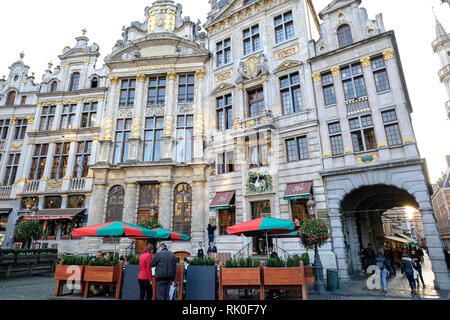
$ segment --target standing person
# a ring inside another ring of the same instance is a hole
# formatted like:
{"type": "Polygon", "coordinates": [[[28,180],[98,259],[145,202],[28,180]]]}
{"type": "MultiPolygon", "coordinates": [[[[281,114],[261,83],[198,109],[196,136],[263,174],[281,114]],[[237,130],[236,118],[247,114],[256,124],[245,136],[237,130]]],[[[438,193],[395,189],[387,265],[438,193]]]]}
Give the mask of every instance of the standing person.
{"type": "Polygon", "coordinates": [[[156,267],[156,271],[155,275],[156,279],[156,296],[157,300],[169,300],[169,292],[171,283],[175,280],[176,274],[176,259],[174,254],[167,249],[167,245],[164,243],[159,244],[159,252],[154,255],[151,264],[151,268],[156,267]]]}
{"type": "Polygon", "coordinates": [[[153,244],[148,244],[146,249],[139,258],[139,273],[138,280],[140,288],[140,300],[151,300],[153,296],[152,283],[153,279],[152,278],[152,270],[151,266],[152,258],[152,252],[154,248],[153,244]]]}
{"type": "Polygon", "coordinates": [[[206,250],[203,245],[202,242],[199,242],[199,245],[197,249],[196,254],[198,258],[203,258],[206,252],[206,250]]]}
{"type": "Polygon", "coordinates": [[[207,252],[208,256],[209,256],[215,259],[217,258],[217,249],[215,245],[214,246],[214,242],[210,242],[210,245],[207,252]]]}
{"type": "Polygon", "coordinates": [[[383,289],[383,291],[386,295],[387,291],[387,278],[388,266],[387,262],[385,258],[381,252],[378,252],[377,256],[376,257],[376,265],[380,268],[380,272],[381,282],[383,289]]]}
{"type": "Polygon", "coordinates": [[[364,272],[366,272],[368,266],[367,265],[367,259],[365,254],[366,250],[367,249],[364,249],[361,245],[360,250],[360,251],[359,255],[360,253],[361,262],[364,272]]]}
{"type": "Polygon", "coordinates": [[[450,255],[446,249],[442,250],[444,251],[444,254],[446,262],[448,269],[450,269],[450,255]]]}
{"type": "Polygon", "coordinates": [[[367,262],[368,266],[375,265],[376,261],[375,260],[375,253],[371,246],[371,244],[369,243],[367,248],[366,249],[365,256],[366,254],[367,262]]]}
{"type": "Polygon", "coordinates": [[[98,258],[102,259],[104,256],[102,252],[103,251],[97,251],[96,256],[96,258],[98,258]]]}
{"type": "Polygon", "coordinates": [[[2,261],[2,257],[3,253],[2,254],[2,249],[0,246],[0,265],[2,261]]]}
{"type": "Polygon", "coordinates": [[[215,226],[210,225],[212,224],[208,224],[207,231],[208,231],[208,235],[209,243],[214,242],[214,233],[217,227],[215,226]]]}
{"type": "Polygon", "coordinates": [[[417,273],[416,269],[417,267],[414,261],[410,258],[406,252],[403,252],[403,257],[401,261],[402,262],[401,271],[407,278],[411,289],[411,293],[414,297],[416,294],[416,283],[417,273]]]}
{"type": "Polygon", "coordinates": [[[417,252],[417,254],[420,258],[420,262],[423,263],[424,263],[424,253],[422,249],[420,248],[422,247],[417,247],[416,254],[417,252]]]}
{"type": "Polygon", "coordinates": [[[416,280],[417,280],[417,288],[420,284],[419,279],[420,279],[424,288],[427,286],[424,283],[422,272],[422,269],[420,257],[414,249],[411,252],[411,258],[415,263],[417,267],[418,276],[416,280]]]}
{"type": "Polygon", "coordinates": [[[395,266],[394,268],[393,261],[393,253],[390,247],[389,246],[385,246],[384,253],[384,257],[386,261],[387,268],[389,271],[389,277],[395,277],[396,275],[395,266]]]}

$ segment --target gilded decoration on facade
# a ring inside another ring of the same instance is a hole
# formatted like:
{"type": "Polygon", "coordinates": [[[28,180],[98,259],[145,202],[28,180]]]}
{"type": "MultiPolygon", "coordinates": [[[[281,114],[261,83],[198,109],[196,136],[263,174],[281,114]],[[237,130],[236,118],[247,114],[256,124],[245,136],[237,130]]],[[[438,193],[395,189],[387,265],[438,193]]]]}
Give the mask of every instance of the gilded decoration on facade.
{"type": "Polygon", "coordinates": [[[250,172],[248,175],[247,183],[246,185],[248,194],[254,193],[258,193],[271,192],[273,189],[273,183],[272,176],[269,174],[263,174],[250,172]]]}
{"type": "Polygon", "coordinates": [[[275,52],[275,56],[277,60],[281,60],[293,55],[297,54],[299,49],[298,45],[293,47],[289,47],[291,48],[284,49],[276,53],[275,52]]]}

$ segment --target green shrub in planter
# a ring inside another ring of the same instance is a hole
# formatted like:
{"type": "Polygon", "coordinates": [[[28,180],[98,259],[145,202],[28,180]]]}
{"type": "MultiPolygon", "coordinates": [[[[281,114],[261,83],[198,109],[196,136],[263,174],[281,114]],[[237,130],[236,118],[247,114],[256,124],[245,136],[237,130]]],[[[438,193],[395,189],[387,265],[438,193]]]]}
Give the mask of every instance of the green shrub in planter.
{"type": "Polygon", "coordinates": [[[260,260],[258,259],[252,259],[250,256],[246,259],[242,258],[238,259],[228,259],[225,263],[224,267],[227,268],[258,268],[260,264],[260,260]]]}
{"type": "Polygon", "coordinates": [[[284,268],[286,265],[284,261],[280,258],[278,257],[274,257],[276,258],[269,257],[266,262],[265,266],[269,268],[284,268]]]}
{"type": "Polygon", "coordinates": [[[216,263],[215,259],[209,257],[205,258],[201,258],[197,257],[189,261],[189,265],[192,266],[214,266],[216,263]]]}
{"type": "Polygon", "coordinates": [[[92,259],[91,257],[87,257],[71,256],[65,256],[61,257],[61,265],[70,265],[81,266],[85,266],[89,265],[89,264],[92,259]]]}
{"type": "Polygon", "coordinates": [[[136,255],[130,255],[126,257],[127,259],[128,264],[131,265],[139,265],[139,260],[140,256],[138,255],[134,256],[136,255]]]}
{"type": "Polygon", "coordinates": [[[304,253],[303,255],[302,253],[301,259],[303,262],[304,266],[309,266],[310,264],[310,260],[309,255],[308,253],[304,253]]]}
{"type": "Polygon", "coordinates": [[[89,264],[89,266],[106,266],[104,267],[117,266],[119,263],[119,258],[115,257],[107,257],[105,258],[96,258],[91,260],[89,264]]]}

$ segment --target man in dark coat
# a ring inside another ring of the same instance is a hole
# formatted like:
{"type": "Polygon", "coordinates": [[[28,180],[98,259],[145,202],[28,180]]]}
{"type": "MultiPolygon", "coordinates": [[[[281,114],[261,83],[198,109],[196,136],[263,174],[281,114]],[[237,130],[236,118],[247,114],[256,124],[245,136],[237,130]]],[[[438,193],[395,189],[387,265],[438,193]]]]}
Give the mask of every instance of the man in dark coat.
{"type": "Polygon", "coordinates": [[[168,251],[167,247],[165,243],[161,243],[159,246],[160,251],[153,256],[151,264],[151,268],[156,267],[155,278],[156,276],[156,296],[157,300],[169,300],[169,292],[171,284],[175,279],[176,275],[176,258],[172,252],[168,251]]]}
{"type": "Polygon", "coordinates": [[[2,249],[0,246],[0,264],[2,261],[2,249]]]}

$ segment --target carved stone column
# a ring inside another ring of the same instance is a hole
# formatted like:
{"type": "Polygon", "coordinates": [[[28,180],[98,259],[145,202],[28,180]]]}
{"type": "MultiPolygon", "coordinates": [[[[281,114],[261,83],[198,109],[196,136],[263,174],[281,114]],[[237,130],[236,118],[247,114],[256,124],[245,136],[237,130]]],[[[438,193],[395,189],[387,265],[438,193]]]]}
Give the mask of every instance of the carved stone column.
{"type": "Polygon", "coordinates": [[[174,127],[175,118],[174,116],[176,105],[176,99],[175,101],[176,94],[176,90],[175,85],[177,74],[175,70],[167,72],[167,101],[165,109],[165,118],[164,128],[165,128],[163,136],[162,157],[163,160],[172,160],[172,147],[174,127]]]}
{"type": "Polygon", "coordinates": [[[164,181],[160,183],[160,189],[159,212],[159,223],[165,228],[172,229],[173,204],[173,183],[169,181],[169,182],[164,181]]]}
{"type": "Polygon", "coordinates": [[[130,146],[128,160],[127,162],[137,162],[141,157],[140,151],[142,143],[142,138],[143,120],[144,116],[143,112],[144,108],[145,84],[146,80],[146,76],[143,72],[137,75],[137,86],[135,104],[134,109],[132,129],[132,135],[130,141],[130,146]]]}
{"type": "MultiPolygon", "coordinates": [[[[123,216],[122,221],[132,224],[137,224],[137,196],[138,184],[135,182],[127,182],[125,192],[124,205],[123,216]]],[[[122,238],[120,242],[120,254],[124,255],[133,242],[133,240],[126,238],[122,238]]]]}
{"type": "Polygon", "coordinates": [[[203,180],[193,181],[192,208],[192,243],[205,242],[205,231],[206,227],[204,223],[205,219],[205,181],[203,180]]]}
{"type": "Polygon", "coordinates": [[[109,162],[109,157],[111,149],[113,145],[113,137],[114,119],[115,121],[114,112],[117,104],[119,77],[110,77],[111,89],[110,88],[109,98],[106,107],[105,115],[103,120],[101,134],[100,133],[101,139],[100,143],[101,145],[100,152],[98,162],[109,162]]]}
{"type": "Polygon", "coordinates": [[[203,106],[204,88],[204,84],[205,70],[198,70],[196,73],[196,98],[194,112],[194,151],[193,155],[194,161],[201,161],[203,158],[203,147],[204,125],[204,110],[203,106]]]}
{"type": "MultiPolygon", "coordinates": [[[[87,226],[97,225],[103,223],[105,220],[105,213],[106,208],[105,206],[107,199],[107,185],[101,182],[95,184],[93,188],[92,198],[90,199],[90,203],[88,217],[88,221],[87,226]]],[[[87,243],[88,253],[94,254],[101,248],[102,240],[101,238],[88,237],[86,239],[87,243]]]]}

